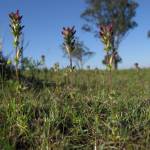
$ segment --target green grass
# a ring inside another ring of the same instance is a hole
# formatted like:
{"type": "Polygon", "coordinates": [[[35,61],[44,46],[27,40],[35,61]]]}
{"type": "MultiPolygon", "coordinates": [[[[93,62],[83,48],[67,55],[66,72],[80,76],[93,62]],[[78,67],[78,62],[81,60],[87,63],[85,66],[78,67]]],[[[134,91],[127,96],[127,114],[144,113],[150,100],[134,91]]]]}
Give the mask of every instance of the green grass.
{"type": "MultiPolygon", "coordinates": [[[[17,150],[34,149],[38,150],[65,149],[79,149],[92,150],[96,144],[98,150],[123,149],[128,150],[137,149],[150,150],[150,69],[144,69],[139,72],[135,70],[127,70],[117,71],[112,73],[112,80],[110,83],[108,72],[104,71],[91,70],[89,71],[81,70],[73,73],[69,73],[64,70],[57,72],[50,71],[46,73],[42,71],[34,73],[36,79],[44,81],[42,87],[38,86],[38,84],[34,84],[29,87],[25,83],[20,86],[17,82],[10,80],[1,82],[0,95],[0,149],[8,150],[19,149],[17,150]],[[57,86],[47,86],[46,83],[50,83],[55,82],[57,86]]],[[[31,76],[26,71],[25,76],[31,76]]]]}

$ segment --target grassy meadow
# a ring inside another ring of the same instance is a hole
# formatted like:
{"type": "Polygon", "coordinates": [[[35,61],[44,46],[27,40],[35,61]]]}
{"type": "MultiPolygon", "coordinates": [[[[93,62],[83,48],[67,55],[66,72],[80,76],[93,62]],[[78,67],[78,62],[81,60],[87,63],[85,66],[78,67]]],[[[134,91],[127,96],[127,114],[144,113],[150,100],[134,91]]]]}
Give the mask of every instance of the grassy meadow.
{"type": "Polygon", "coordinates": [[[0,96],[0,150],[11,150],[15,149],[20,150],[55,150],[59,149],[72,150],[121,150],[150,150],[150,69],[142,69],[138,71],[133,69],[117,71],[113,71],[111,75],[108,71],[94,70],[78,70],[71,72],[65,69],[55,72],[51,70],[35,70],[33,74],[31,72],[27,71],[23,73],[21,83],[13,79],[1,79],[0,96]]]}
{"type": "MultiPolygon", "coordinates": [[[[12,1],[11,3],[7,2],[1,4],[4,9],[1,14],[2,30],[4,30],[0,36],[0,150],[150,150],[150,68],[140,68],[141,65],[145,66],[144,62],[149,59],[145,49],[148,45],[145,40],[145,30],[147,30],[148,25],[143,26],[142,32],[138,29],[132,36],[128,43],[122,49],[127,50],[125,56],[130,63],[134,64],[134,69],[118,70],[118,64],[122,62],[119,50],[121,42],[131,29],[134,29],[138,24],[134,19],[139,4],[133,0],[84,0],[86,5],[84,6],[78,1],[79,5],[73,1],[64,1],[26,2],[12,1]],[[90,69],[94,62],[89,63],[86,69],[82,69],[86,62],[97,53],[98,49],[103,49],[104,53],[104,59],[99,61],[93,66],[99,66],[100,61],[106,66],[106,70],[94,69],[90,69]],[[98,47],[89,37],[80,31],[80,28],[87,32],[91,32],[103,44],[103,48],[98,47]],[[17,7],[24,11],[23,16],[19,9],[13,12],[10,12],[7,16],[7,23],[5,13],[17,7]],[[62,55],[68,59],[68,66],[65,65],[60,57],[62,55]],[[80,40],[80,36],[86,40],[91,48],[89,48],[80,40]],[[27,27],[24,23],[24,16],[27,18],[27,27]],[[72,23],[76,24],[72,26],[61,26],[72,23]],[[81,17],[85,22],[79,22],[81,17]],[[136,62],[131,61],[138,60],[140,65],[136,62]],[[60,48],[63,53],[58,53],[60,48]],[[10,32],[12,37],[10,38],[8,34],[10,32]],[[26,39],[26,33],[30,34],[26,39]],[[60,35],[63,41],[60,43],[60,35]],[[67,66],[63,69],[59,66],[67,66]],[[140,59],[136,58],[143,55],[140,59]],[[48,69],[52,64],[54,63],[52,67],[48,69]],[[143,57],[145,60],[140,61],[143,57]],[[41,55],[40,59],[36,59],[41,55]],[[29,49],[26,53],[26,48],[29,49]],[[9,27],[9,30],[5,29],[9,27]],[[133,57],[127,57],[133,55],[133,57]]],[[[146,17],[147,13],[143,13],[144,15],[143,20],[139,20],[139,22],[147,21],[146,17]]],[[[142,6],[147,6],[146,1],[142,3],[142,6]]],[[[145,7],[143,11],[149,10],[145,7]]],[[[150,37],[150,31],[147,36],[150,37]]]]}

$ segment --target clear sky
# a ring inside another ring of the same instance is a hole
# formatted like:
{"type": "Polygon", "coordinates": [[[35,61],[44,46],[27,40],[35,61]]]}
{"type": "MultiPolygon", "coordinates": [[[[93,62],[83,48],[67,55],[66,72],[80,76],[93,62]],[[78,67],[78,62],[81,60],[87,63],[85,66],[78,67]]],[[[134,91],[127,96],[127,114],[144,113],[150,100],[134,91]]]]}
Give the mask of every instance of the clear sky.
{"type": "MultiPolygon", "coordinates": [[[[23,23],[25,26],[24,30],[25,38],[25,43],[30,42],[24,53],[25,56],[33,57],[35,59],[39,59],[43,53],[46,57],[46,63],[48,67],[52,66],[54,63],[59,62],[62,68],[68,65],[68,60],[64,58],[60,45],[62,44],[63,40],[61,33],[63,26],[70,26],[75,25],[77,31],[76,35],[87,45],[87,47],[96,53],[85,65],[85,66],[89,65],[93,67],[103,68],[102,61],[104,54],[103,50],[103,46],[99,39],[94,38],[93,33],[87,33],[81,30],[81,26],[86,22],[80,18],[80,15],[84,10],[86,6],[83,0],[0,0],[0,34],[3,39],[3,50],[5,55],[9,54],[13,50],[12,43],[13,39],[9,27],[9,21],[8,14],[13,11],[16,11],[18,8],[23,16],[23,23]]],[[[123,60],[122,64],[119,65],[120,68],[128,68],[133,67],[134,62],[138,62],[142,67],[150,67],[150,39],[147,38],[147,32],[150,28],[150,0],[136,0],[139,4],[136,17],[134,19],[138,23],[138,27],[135,28],[129,32],[128,36],[124,39],[120,45],[119,50],[121,56],[123,60]]]]}

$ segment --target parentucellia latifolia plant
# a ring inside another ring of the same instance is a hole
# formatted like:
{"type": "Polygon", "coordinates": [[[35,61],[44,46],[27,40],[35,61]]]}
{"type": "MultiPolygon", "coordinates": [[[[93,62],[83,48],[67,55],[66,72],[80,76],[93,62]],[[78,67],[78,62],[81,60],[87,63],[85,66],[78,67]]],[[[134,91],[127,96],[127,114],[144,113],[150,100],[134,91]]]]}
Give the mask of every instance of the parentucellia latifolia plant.
{"type": "Polygon", "coordinates": [[[107,69],[111,71],[112,67],[113,59],[114,56],[112,54],[112,42],[113,32],[113,28],[112,24],[108,24],[110,25],[102,25],[100,28],[100,36],[101,40],[104,45],[104,51],[105,51],[107,56],[109,56],[111,57],[107,57],[106,63],[107,67],[107,69]]]}
{"type": "Polygon", "coordinates": [[[15,60],[16,73],[16,77],[18,81],[19,79],[19,67],[18,69],[19,64],[23,49],[21,45],[20,47],[21,44],[20,39],[21,41],[22,31],[24,27],[22,24],[22,17],[19,12],[19,10],[15,11],[17,12],[12,12],[9,14],[10,22],[10,26],[12,34],[13,34],[14,40],[15,55],[14,62],[15,60]]]}
{"type": "Polygon", "coordinates": [[[72,71],[73,68],[72,63],[72,54],[75,49],[75,35],[76,31],[74,26],[72,27],[66,27],[68,28],[63,27],[62,35],[63,35],[64,40],[63,44],[65,48],[66,52],[67,51],[70,63],[70,67],[72,71]]]}

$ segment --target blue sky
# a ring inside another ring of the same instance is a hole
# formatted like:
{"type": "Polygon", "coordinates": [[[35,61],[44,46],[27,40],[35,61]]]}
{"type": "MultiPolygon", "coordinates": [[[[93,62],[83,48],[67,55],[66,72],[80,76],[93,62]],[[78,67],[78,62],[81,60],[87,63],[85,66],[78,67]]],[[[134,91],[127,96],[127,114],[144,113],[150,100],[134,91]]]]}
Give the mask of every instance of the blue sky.
{"type": "MultiPolygon", "coordinates": [[[[49,68],[51,66],[58,61],[61,65],[62,68],[68,65],[68,59],[64,58],[60,46],[63,41],[61,34],[62,26],[70,26],[75,25],[77,31],[76,35],[93,51],[96,53],[85,65],[85,66],[89,65],[93,67],[103,68],[104,67],[101,62],[104,56],[103,46],[99,39],[94,38],[93,33],[87,33],[81,30],[82,25],[86,22],[80,18],[81,11],[82,13],[85,8],[85,4],[83,0],[0,0],[0,35],[3,39],[3,50],[5,55],[9,54],[13,50],[12,43],[13,38],[10,31],[9,26],[9,21],[8,14],[13,11],[16,11],[18,8],[23,16],[23,23],[25,26],[24,30],[25,38],[25,43],[29,42],[28,46],[25,50],[24,55],[38,60],[43,53],[46,57],[46,63],[49,68]]],[[[128,68],[133,67],[134,62],[138,62],[142,67],[150,67],[150,39],[147,38],[147,32],[150,28],[150,15],[149,11],[150,7],[150,0],[136,0],[139,4],[139,8],[137,10],[137,14],[134,20],[138,23],[138,27],[130,31],[127,37],[121,42],[119,49],[120,54],[123,60],[122,64],[119,65],[120,68],[128,68]]]]}

